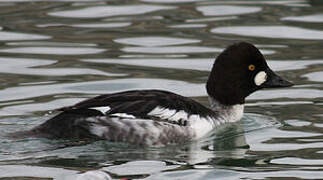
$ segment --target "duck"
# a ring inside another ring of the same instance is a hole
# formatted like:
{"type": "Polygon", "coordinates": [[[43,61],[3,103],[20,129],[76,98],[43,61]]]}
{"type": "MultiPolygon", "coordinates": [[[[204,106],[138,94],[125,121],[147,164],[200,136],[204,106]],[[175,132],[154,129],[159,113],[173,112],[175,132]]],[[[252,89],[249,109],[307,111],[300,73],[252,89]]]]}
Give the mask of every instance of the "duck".
{"type": "Polygon", "coordinates": [[[252,93],[265,88],[273,88],[292,87],[293,83],[284,79],[271,70],[261,52],[253,44],[246,42],[238,42],[229,46],[220,53],[215,60],[206,84],[206,90],[208,95],[210,106],[207,107],[192,99],[169,91],[155,89],[137,90],[132,90],[101,95],[82,101],[71,106],[66,106],[56,110],[60,112],[48,120],[25,133],[33,136],[58,139],[76,139],[105,140],[113,142],[120,142],[138,145],[149,146],[164,146],[170,144],[179,144],[197,140],[214,131],[219,126],[226,123],[233,123],[238,121],[243,117],[245,100],[252,93]]]}

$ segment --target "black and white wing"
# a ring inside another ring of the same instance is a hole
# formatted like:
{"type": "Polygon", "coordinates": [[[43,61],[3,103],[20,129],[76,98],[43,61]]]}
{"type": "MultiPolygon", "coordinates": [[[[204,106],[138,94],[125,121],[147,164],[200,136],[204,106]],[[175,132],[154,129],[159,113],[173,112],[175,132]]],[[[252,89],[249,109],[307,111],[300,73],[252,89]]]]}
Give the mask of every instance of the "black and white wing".
{"type": "Polygon", "coordinates": [[[197,102],[189,98],[181,96],[177,94],[166,91],[156,90],[135,90],[133,91],[128,91],[117,93],[101,95],[81,102],[69,107],[65,107],[57,109],[65,112],[79,110],[86,110],[90,109],[99,111],[105,115],[112,116],[117,116],[132,117],[146,119],[150,119],[167,121],[184,125],[189,116],[193,114],[197,114],[203,117],[209,116],[209,115],[214,113],[214,112],[197,102]]]}

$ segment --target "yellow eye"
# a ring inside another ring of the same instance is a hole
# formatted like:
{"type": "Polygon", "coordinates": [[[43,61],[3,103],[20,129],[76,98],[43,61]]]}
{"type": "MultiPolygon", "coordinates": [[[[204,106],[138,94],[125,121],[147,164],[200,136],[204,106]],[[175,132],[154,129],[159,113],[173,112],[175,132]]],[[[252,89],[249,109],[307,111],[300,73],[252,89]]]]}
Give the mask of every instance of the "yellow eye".
{"type": "Polygon", "coordinates": [[[250,71],[254,71],[255,69],[255,65],[251,64],[248,66],[248,68],[250,71]]]}

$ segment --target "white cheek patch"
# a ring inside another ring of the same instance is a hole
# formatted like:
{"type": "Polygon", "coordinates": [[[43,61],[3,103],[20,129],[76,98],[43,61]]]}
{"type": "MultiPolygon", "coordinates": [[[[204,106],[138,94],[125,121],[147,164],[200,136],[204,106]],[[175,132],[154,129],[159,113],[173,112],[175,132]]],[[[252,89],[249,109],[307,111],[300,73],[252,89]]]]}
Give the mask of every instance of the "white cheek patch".
{"type": "Polygon", "coordinates": [[[254,79],[255,84],[258,86],[259,86],[265,82],[267,78],[267,76],[266,72],[262,71],[261,71],[257,73],[254,79]]]}

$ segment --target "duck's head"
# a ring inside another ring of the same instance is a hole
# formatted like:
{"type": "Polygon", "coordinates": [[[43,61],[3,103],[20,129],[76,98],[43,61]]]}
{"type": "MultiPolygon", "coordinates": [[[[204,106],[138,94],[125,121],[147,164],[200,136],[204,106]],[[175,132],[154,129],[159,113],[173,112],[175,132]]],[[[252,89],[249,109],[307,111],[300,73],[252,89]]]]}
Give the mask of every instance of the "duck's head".
{"type": "Polygon", "coordinates": [[[245,42],[240,42],[227,47],[216,59],[206,85],[207,91],[209,95],[223,105],[228,105],[243,104],[247,96],[256,91],[265,88],[289,87],[294,84],[286,80],[274,73],[268,66],[264,57],[258,49],[252,44],[245,42]]]}

